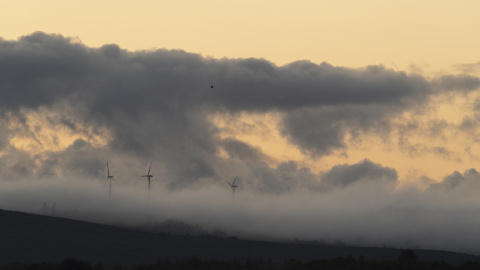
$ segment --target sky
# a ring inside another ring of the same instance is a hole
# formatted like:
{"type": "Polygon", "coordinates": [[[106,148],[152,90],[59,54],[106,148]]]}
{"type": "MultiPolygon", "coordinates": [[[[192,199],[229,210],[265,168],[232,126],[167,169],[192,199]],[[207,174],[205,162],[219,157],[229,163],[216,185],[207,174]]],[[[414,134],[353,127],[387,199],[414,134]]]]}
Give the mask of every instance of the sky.
{"type": "Polygon", "coordinates": [[[117,181],[113,181],[115,205],[102,211],[121,212],[140,223],[137,213],[160,219],[175,218],[212,228],[217,227],[230,231],[285,238],[324,239],[358,245],[430,248],[479,253],[475,231],[480,222],[477,216],[480,203],[479,144],[480,104],[480,37],[478,33],[480,3],[476,1],[344,1],[275,1],[227,3],[223,1],[86,1],[70,3],[63,1],[8,1],[0,13],[0,179],[4,186],[0,191],[0,208],[38,212],[43,202],[55,202],[66,211],[96,212],[95,203],[105,204],[106,161],[117,181]],[[146,174],[151,162],[153,176],[149,207],[145,207],[146,181],[138,176],[146,174]],[[236,177],[238,186],[234,197],[227,183],[236,177]]]}

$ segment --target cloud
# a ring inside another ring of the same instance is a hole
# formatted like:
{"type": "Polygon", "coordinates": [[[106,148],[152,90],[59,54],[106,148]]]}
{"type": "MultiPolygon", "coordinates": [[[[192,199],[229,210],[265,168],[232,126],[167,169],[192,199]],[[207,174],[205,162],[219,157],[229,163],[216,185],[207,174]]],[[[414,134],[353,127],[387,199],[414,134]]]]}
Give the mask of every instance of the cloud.
{"type": "MultiPolygon", "coordinates": [[[[152,207],[158,210],[153,216],[158,219],[175,218],[212,227],[220,226],[234,232],[314,239],[340,240],[352,244],[410,247],[415,243],[424,247],[476,251],[477,239],[454,238],[450,226],[473,234],[480,223],[477,219],[456,224],[451,216],[473,216],[478,201],[473,193],[477,190],[477,174],[470,172],[464,174],[454,173],[425,192],[395,186],[399,180],[397,169],[364,159],[357,163],[341,164],[318,172],[301,160],[277,159],[249,140],[230,134],[227,138],[211,120],[212,114],[230,120],[231,116],[275,113],[279,119],[279,134],[314,162],[323,162],[322,158],[330,154],[348,154],[348,142],[366,136],[398,136],[398,144],[418,152],[429,152],[451,158],[456,156],[451,147],[435,145],[425,146],[410,138],[412,134],[425,133],[427,138],[447,136],[453,125],[441,119],[429,119],[426,123],[414,116],[416,112],[424,109],[436,95],[473,93],[478,87],[478,78],[471,75],[448,75],[430,80],[420,76],[376,66],[355,69],[301,61],[278,67],[265,59],[215,59],[179,50],[127,51],[112,43],[95,49],[59,35],[50,35],[38,32],[12,41],[0,40],[0,166],[0,179],[7,184],[0,198],[3,206],[11,209],[37,211],[44,201],[56,200],[63,209],[81,209],[82,213],[94,213],[98,204],[105,203],[106,161],[117,180],[114,184],[118,205],[99,214],[83,215],[85,219],[117,222],[126,220],[143,221],[145,210],[145,179],[141,179],[152,161],[152,207]],[[233,199],[226,181],[238,177],[238,189],[233,199]],[[115,211],[128,218],[111,217],[115,211]]],[[[468,131],[475,130],[478,125],[474,112],[460,126],[468,131]]]]}
{"type": "MultiPolygon", "coordinates": [[[[222,146],[234,158],[248,162],[255,159],[266,161],[270,158],[245,144],[219,140],[217,127],[208,119],[211,114],[263,113],[280,112],[280,133],[307,155],[318,157],[345,150],[347,137],[355,138],[363,134],[389,134],[392,130],[392,119],[405,112],[423,105],[438,92],[435,87],[463,90],[477,87],[478,78],[469,76],[444,76],[431,82],[418,75],[409,75],[380,66],[371,66],[360,69],[336,67],[327,63],[316,64],[306,61],[299,61],[280,67],[264,59],[213,59],[179,50],[127,51],[114,44],[105,45],[99,48],[91,48],[65,37],[37,32],[14,41],[0,40],[0,88],[5,98],[0,101],[3,114],[18,115],[26,118],[29,114],[40,111],[49,115],[46,119],[52,129],[67,129],[71,135],[87,141],[103,137],[107,144],[100,149],[105,160],[115,156],[136,159],[143,165],[153,160],[162,165],[161,178],[169,181],[172,187],[184,187],[201,179],[221,181],[224,162],[216,155],[222,146]]],[[[19,129],[11,130],[12,123],[21,123],[20,116],[3,123],[1,146],[5,147],[12,133],[19,134],[19,129]]],[[[49,162],[43,162],[41,171],[52,173],[56,170],[46,168],[47,164],[61,170],[71,168],[60,166],[60,153],[49,153],[49,162]]],[[[24,136],[34,138],[40,125],[33,126],[29,121],[23,121],[24,136]]],[[[95,175],[99,168],[85,169],[88,176],[95,175]]]]}
{"type": "Polygon", "coordinates": [[[354,138],[361,133],[375,132],[378,134],[384,134],[389,132],[391,127],[389,121],[389,117],[396,113],[396,110],[387,106],[367,105],[369,106],[344,106],[308,108],[300,109],[291,112],[285,115],[281,124],[281,130],[283,135],[300,148],[303,152],[312,156],[321,156],[329,154],[336,150],[341,150],[345,148],[345,138],[348,134],[354,138]]]}
{"type": "Polygon", "coordinates": [[[329,171],[325,172],[322,176],[322,182],[327,189],[343,188],[360,181],[373,181],[380,185],[388,185],[395,184],[398,178],[397,173],[393,168],[383,167],[379,164],[376,164],[367,159],[363,160],[363,161],[353,165],[344,164],[335,166],[329,171]]]}
{"type": "Polygon", "coordinates": [[[456,171],[449,175],[444,178],[441,182],[437,183],[431,185],[427,191],[441,191],[446,192],[451,191],[460,187],[471,184],[480,181],[480,175],[476,170],[472,168],[473,169],[466,170],[463,175],[457,171],[456,171]]]}
{"type": "MultiPolygon", "coordinates": [[[[128,52],[113,44],[93,49],[58,35],[49,35],[37,32],[14,41],[0,41],[0,86],[4,97],[1,111],[16,114],[27,114],[41,109],[52,114],[48,119],[52,127],[69,129],[73,135],[108,137],[108,155],[130,155],[145,162],[154,159],[164,165],[163,178],[174,179],[172,186],[181,187],[196,179],[217,177],[218,158],[215,153],[222,144],[216,139],[217,129],[207,118],[213,113],[225,111],[229,113],[281,111],[285,113],[282,120],[282,134],[308,154],[320,156],[344,147],[344,136],[358,131],[387,129],[389,117],[425,100],[431,92],[429,83],[423,78],[375,66],[359,69],[340,68],[324,63],[319,65],[302,61],[279,67],[263,59],[213,59],[177,50],[164,50],[128,52]]],[[[230,149],[241,146],[230,141],[226,146],[230,149]]],[[[50,157],[48,165],[55,166],[56,157],[50,157]]],[[[35,130],[31,125],[27,130],[35,130]]]]}
{"type": "Polygon", "coordinates": [[[469,92],[478,89],[480,86],[480,79],[474,76],[463,74],[458,75],[446,75],[436,78],[433,82],[438,84],[439,89],[448,90],[448,91],[455,90],[464,91],[469,92]]]}
{"type": "Polygon", "coordinates": [[[206,97],[213,100],[218,104],[232,110],[257,110],[276,109],[285,110],[305,107],[325,105],[337,105],[358,104],[362,105],[375,104],[399,104],[411,102],[415,99],[426,95],[431,91],[428,82],[417,76],[408,76],[402,72],[395,72],[380,66],[372,66],[359,70],[337,67],[324,63],[319,65],[306,61],[298,61],[282,67],[277,67],[265,60],[253,59],[241,59],[237,60],[225,60],[218,63],[223,72],[217,72],[230,80],[220,79],[220,85],[212,90],[206,97]]]}
{"type": "Polygon", "coordinates": [[[467,74],[474,73],[478,72],[480,69],[480,60],[479,62],[473,63],[463,64],[459,64],[455,65],[455,69],[456,68],[463,73],[467,74]]]}
{"type": "Polygon", "coordinates": [[[248,144],[231,138],[226,138],[223,143],[223,146],[230,158],[233,158],[245,162],[269,162],[272,158],[262,153],[261,149],[253,147],[248,144]]]}
{"type": "Polygon", "coordinates": [[[3,97],[0,103],[2,111],[17,111],[20,107],[33,108],[51,104],[58,100],[67,96],[80,87],[85,75],[93,70],[92,63],[88,61],[87,48],[80,44],[71,43],[69,39],[55,35],[47,35],[43,33],[35,33],[29,36],[25,36],[16,41],[0,41],[0,85],[3,97]]]}

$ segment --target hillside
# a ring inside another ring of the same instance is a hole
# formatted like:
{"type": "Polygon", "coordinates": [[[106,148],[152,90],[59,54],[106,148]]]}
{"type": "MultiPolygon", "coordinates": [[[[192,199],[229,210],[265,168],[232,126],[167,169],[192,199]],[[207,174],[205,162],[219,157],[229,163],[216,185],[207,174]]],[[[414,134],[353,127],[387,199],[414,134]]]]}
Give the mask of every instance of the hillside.
{"type": "MultiPolygon", "coordinates": [[[[396,259],[402,250],[387,248],[368,248],[331,246],[302,243],[278,243],[261,241],[241,240],[233,238],[223,238],[208,236],[188,236],[172,235],[164,233],[153,233],[67,219],[10,211],[0,210],[0,264],[16,261],[25,262],[58,262],[69,257],[86,260],[93,264],[101,261],[106,265],[131,265],[143,263],[152,263],[158,258],[182,259],[194,256],[205,259],[213,258],[226,260],[235,259],[244,260],[249,257],[256,257],[271,258],[275,260],[282,260],[286,258],[294,258],[304,261],[320,258],[330,258],[349,255],[356,257],[361,255],[368,259],[396,259]]],[[[458,264],[467,260],[477,260],[476,256],[451,252],[419,250],[414,250],[421,260],[443,260],[452,264],[458,264]]]]}

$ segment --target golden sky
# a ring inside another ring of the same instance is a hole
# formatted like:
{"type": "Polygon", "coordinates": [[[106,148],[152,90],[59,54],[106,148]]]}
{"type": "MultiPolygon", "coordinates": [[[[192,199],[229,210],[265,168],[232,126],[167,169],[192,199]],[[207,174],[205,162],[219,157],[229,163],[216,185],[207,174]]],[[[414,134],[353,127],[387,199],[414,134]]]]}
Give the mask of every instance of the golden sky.
{"type": "Polygon", "coordinates": [[[381,64],[397,69],[407,70],[411,65],[426,70],[437,71],[447,69],[458,63],[470,63],[480,58],[480,37],[478,33],[480,2],[474,0],[452,1],[446,0],[430,1],[385,1],[377,0],[355,1],[350,0],[330,1],[250,1],[227,2],[218,0],[194,1],[64,1],[58,0],[36,1],[3,1],[0,13],[0,23],[1,35],[6,39],[12,39],[36,31],[77,37],[88,46],[100,46],[104,44],[115,43],[128,50],[139,50],[155,48],[180,49],[218,58],[260,57],[280,65],[304,58],[316,63],[325,61],[338,66],[359,67],[375,64],[381,64]]]}
{"type": "MultiPolygon", "coordinates": [[[[372,65],[384,65],[393,69],[410,73],[422,73],[428,77],[455,70],[458,65],[476,63],[480,58],[480,37],[479,33],[480,17],[480,1],[451,1],[447,0],[427,1],[383,1],[377,0],[355,1],[350,0],[328,1],[223,1],[119,1],[54,1],[9,1],[1,0],[0,21],[0,34],[4,39],[13,40],[36,31],[59,34],[77,39],[87,46],[96,47],[113,43],[131,51],[160,48],[179,49],[215,58],[263,58],[280,66],[298,60],[306,59],[315,63],[327,62],[333,65],[357,68],[372,65]]],[[[354,163],[366,158],[398,170],[401,179],[417,173],[438,179],[455,170],[463,170],[474,166],[478,159],[469,157],[464,153],[455,160],[440,159],[433,154],[420,157],[403,152],[395,146],[398,142],[385,142],[379,137],[364,137],[362,145],[347,140],[349,153],[336,153],[318,160],[308,158],[278,133],[276,114],[243,116],[235,121],[257,121],[270,123],[262,131],[237,133],[228,135],[248,142],[282,161],[294,159],[316,171],[326,170],[339,163],[354,163]]],[[[426,119],[442,119],[450,123],[459,124],[463,115],[461,111],[476,96],[472,94],[452,104],[448,98],[418,117],[426,119]]],[[[431,144],[430,139],[412,136],[412,140],[431,144]]],[[[227,123],[216,117],[217,124],[228,130],[227,123]]],[[[468,147],[471,141],[466,139],[457,146],[461,148],[468,147]]],[[[67,146],[76,138],[59,139],[67,146]]],[[[11,143],[30,145],[18,138],[11,143]]],[[[452,141],[447,147],[457,148],[452,141]]]]}

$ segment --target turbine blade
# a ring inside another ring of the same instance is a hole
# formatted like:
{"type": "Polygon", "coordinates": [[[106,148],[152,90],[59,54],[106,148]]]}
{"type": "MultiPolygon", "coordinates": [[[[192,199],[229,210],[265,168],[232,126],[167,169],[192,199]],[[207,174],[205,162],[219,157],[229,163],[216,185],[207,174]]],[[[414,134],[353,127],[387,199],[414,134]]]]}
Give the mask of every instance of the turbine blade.
{"type": "Polygon", "coordinates": [[[236,184],[235,183],[237,179],[237,178],[236,176],[232,184],[236,184]]]}
{"type": "Polygon", "coordinates": [[[151,163],[147,174],[150,175],[151,165],[152,167],[152,161],[151,163]]]}

